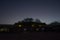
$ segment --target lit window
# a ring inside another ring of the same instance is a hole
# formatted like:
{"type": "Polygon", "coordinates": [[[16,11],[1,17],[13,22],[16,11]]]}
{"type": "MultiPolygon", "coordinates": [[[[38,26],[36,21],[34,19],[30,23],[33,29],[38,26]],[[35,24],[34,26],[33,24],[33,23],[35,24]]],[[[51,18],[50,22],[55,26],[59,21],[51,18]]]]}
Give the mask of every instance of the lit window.
{"type": "Polygon", "coordinates": [[[34,27],[34,25],[31,26],[34,27]]]}
{"type": "Polygon", "coordinates": [[[36,31],[39,31],[39,28],[37,28],[36,31]]]}
{"type": "Polygon", "coordinates": [[[22,25],[19,25],[20,28],[22,25]]]}
{"type": "Polygon", "coordinates": [[[0,28],[0,31],[4,31],[3,27],[1,30],[0,28]]]}

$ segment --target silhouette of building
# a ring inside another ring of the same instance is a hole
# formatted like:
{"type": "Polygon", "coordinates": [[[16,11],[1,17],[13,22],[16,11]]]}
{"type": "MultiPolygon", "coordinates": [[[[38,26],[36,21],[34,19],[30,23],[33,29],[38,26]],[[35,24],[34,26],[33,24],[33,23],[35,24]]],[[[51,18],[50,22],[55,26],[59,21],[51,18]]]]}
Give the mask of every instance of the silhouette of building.
{"type": "Polygon", "coordinates": [[[31,31],[44,31],[45,29],[46,24],[39,21],[39,19],[35,19],[37,20],[35,21],[31,18],[27,18],[23,20],[18,22],[13,25],[4,24],[0,24],[0,32],[18,32],[31,31]]]}
{"type": "Polygon", "coordinates": [[[23,30],[26,31],[30,30],[28,31],[34,31],[43,30],[46,25],[45,23],[37,22],[39,21],[34,22],[32,18],[29,19],[28,17],[26,20],[25,18],[22,22],[18,22],[14,24],[16,26],[17,30],[21,30],[19,31],[23,30]],[[42,29],[41,30],[41,28],[42,28],[42,29]]]}

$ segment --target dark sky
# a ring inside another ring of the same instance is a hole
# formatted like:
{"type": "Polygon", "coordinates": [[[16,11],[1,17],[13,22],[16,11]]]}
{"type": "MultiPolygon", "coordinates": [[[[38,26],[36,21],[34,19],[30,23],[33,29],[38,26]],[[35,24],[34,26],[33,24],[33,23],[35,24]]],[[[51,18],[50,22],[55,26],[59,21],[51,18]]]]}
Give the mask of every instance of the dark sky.
{"type": "Polygon", "coordinates": [[[0,24],[12,24],[21,20],[28,17],[31,18],[37,19],[36,18],[41,20],[43,22],[47,23],[47,24],[52,22],[55,21],[60,21],[60,0],[0,0],[0,24]]]}

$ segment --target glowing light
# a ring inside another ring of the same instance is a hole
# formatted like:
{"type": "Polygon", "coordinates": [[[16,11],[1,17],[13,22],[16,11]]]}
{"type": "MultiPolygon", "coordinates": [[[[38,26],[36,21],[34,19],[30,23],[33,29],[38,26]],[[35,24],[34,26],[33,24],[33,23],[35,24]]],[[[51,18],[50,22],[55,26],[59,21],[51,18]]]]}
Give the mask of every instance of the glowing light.
{"type": "Polygon", "coordinates": [[[1,28],[0,31],[9,31],[5,28],[1,28]]]}
{"type": "Polygon", "coordinates": [[[31,26],[34,27],[34,25],[31,26]]]}
{"type": "Polygon", "coordinates": [[[3,27],[1,30],[0,28],[0,31],[4,31],[3,27]]]}
{"type": "Polygon", "coordinates": [[[36,31],[39,31],[39,28],[37,28],[36,31]]]}
{"type": "Polygon", "coordinates": [[[22,27],[22,25],[19,25],[19,27],[22,27]]]}

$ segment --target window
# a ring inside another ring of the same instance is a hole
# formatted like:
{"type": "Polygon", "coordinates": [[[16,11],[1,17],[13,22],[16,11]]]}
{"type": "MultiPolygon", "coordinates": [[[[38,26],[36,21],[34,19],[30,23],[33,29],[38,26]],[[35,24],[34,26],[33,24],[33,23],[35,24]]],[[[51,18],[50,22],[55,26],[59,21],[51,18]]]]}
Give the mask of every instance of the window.
{"type": "Polygon", "coordinates": [[[22,25],[19,25],[19,27],[22,27],[22,25]]]}
{"type": "Polygon", "coordinates": [[[34,25],[31,26],[34,27],[34,25]]]}
{"type": "Polygon", "coordinates": [[[39,28],[36,28],[36,31],[39,31],[39,28]]]}
{"type": "Polygon", "coordinates": [[[0,31],[4,31],[3,27],[2,29],[1,27],[0,31]]]}
{"type": "Polygon", "coordinates": [[[4,31],[6,32],[7,30],[8,32],[7,28],[1,28],[0,30],[1,32],[4,31]]]}

